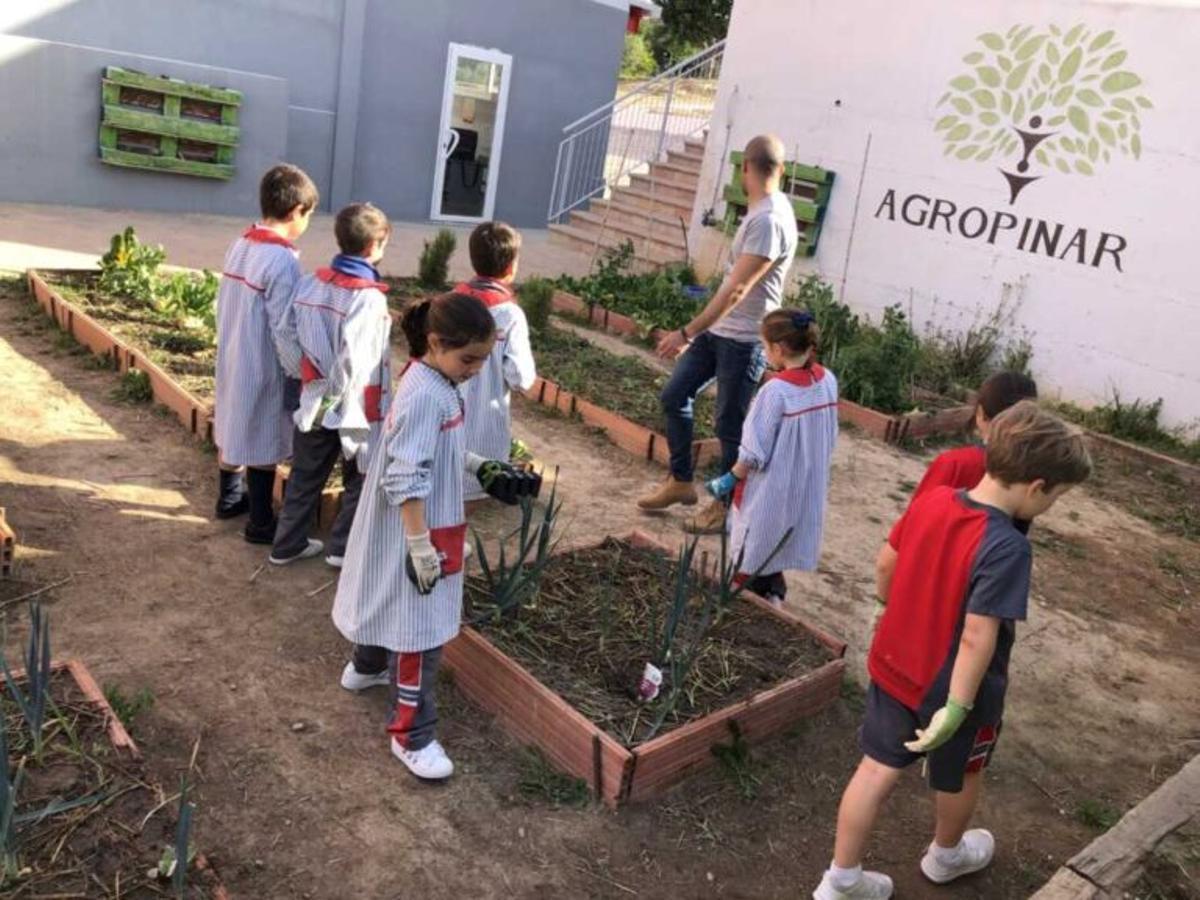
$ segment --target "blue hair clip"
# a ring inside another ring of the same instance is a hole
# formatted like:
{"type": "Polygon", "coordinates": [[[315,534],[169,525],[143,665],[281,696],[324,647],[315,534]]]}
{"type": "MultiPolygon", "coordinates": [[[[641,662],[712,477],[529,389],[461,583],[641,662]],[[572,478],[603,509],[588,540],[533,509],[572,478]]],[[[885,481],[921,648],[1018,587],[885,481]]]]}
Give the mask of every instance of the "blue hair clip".
{"type": "Polygon", "coordinates": [[[814,323],[815,319],[813,315],[806,311],[797,311],[792,313],[791,318],[791,322],[796,329],[802,331],[806,330],[808,326],[814,323]]]}

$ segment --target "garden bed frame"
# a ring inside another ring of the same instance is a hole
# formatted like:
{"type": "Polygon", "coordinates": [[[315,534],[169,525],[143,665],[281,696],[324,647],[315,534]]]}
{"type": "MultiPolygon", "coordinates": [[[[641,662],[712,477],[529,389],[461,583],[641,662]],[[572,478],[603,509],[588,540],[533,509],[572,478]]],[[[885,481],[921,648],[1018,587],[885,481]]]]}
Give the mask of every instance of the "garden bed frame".
{"type": "MultiPolygon", "coordinates": [[[[879,440],[893,444],[939,435],[951,435],[966,430],[974,417],[974,407],[969,405],[957,405],[941,410],[900,414],[887,414],[842,398],[839,402],[839,420],[854,425],[879,440]]],[[[553,296],[552,308],[556,312],[587,323],[596,328],[623,337],[640,337],[646,333],[633,319],[565,291],[557,290],[553,296]]],[[[657,341],[665,332],[655,328],[649,336],[657,341]]]]}
{"type": "MultiPolygon", "coordinates": [[[[322,490],[316,516],[316,523],[319,528],[327,528],[331,526],[340,511],[343,488],[339,487],[332,487],[327,484],[322,490]]],[[[291,470],[291,463],[281,463],[276,466],[276,475],[273,490],[273,499],[277,512],[281,510],[291,470]]]]}
{"type": "Polygon", "coordinates": [[[15,532],[7,522],[5,508],[0,506],[0,577],[7,577],[11,575],[13,566],[16,542],[15,532]]]}
{"type": "MultiPolygon", "coordinates": [[[[52,672],[66,671],[86,699],[103,713],[107,734],[115,749],[127,753],[132,760],[141,760],[142,753],[112,708],[98,684],[84,663],[76,658],[63,661],[53,662],[50,667],[52,672]]],[[[230,900],[230,896],[213,870],[217,883],[212,889],[212,900],[230,900]]],[[[197,872],[212,868],[203,854],[197,852],[193,864],[197,872]]],[[[12,672],[13,679],[18,680],[25,676],[25,670],[21,668],[12,672]]],[[[6,686],[7,679],[0,673],[0,689],[6,686]]]]}
{"type": "MultiPolygon", "coordinates": [[[[745,593],[743,599],[789,626],[806,631],[829,649],[830,659],[824,665],[673,729],[631,749],[623,746],[476,630],[467,626],[446,646],[444,657],[458,687],[470,700],[496,716],[501,725],[518,740],[536,746],[558,768],[587,782],[595,797],[611,807],[654,796],[715,761],[710,748],[729,741],[734,727],[752,745],[831,705],[839,697],[845,670],[845,643],[809,625],[799,617],[776,609],[754,594],[745,593]]],[[[635,546],[669,554],[669,549],[642,532],[635,531],[626,539],[635,546]]]]}
{"type": "MultiPolygon", "coordinates": [[[[47,283],[36,270],[30,268],[27,272],[30,293],[58,327],[95,355],[109,360],[114,370],[120,372],[139,371],[147,374],[154,399],[171,411],[186,429],[201,439],[212,440],[212,407],[208,402],[194,396],[151,360],[146,352],[120,339],[97,320],[65,299],[47,283]]],[[[59,270],[73,274],[97,272],[90,270],[59,270]]]]}

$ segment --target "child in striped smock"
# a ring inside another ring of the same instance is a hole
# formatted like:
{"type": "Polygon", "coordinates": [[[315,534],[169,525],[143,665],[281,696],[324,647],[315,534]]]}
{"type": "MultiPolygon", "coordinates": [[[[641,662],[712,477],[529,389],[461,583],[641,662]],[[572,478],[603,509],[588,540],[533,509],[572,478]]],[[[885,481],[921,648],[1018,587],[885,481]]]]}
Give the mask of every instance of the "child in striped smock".
{"type": "MultiPolygon", "coordinates": [[[[512,390],[525,391],[534,384],[536,373],[527,320],[512,291],[512,284],[516,276],[521,240],[519,232],[503,222],[487,222],[476,227],[469,238],[469,252],[476,278],[456,287],[454,291],[475,296],[487,305],[496,323],[496,342],[480,373],[463,386],[466,415],[466,447],[485,458],[508,459],[511,445],[510,403],[512,390]]],[[[476,477],[468,473],[465,478],[466,501],[484,498],[485,492],[476,477]]]]}
{"type": "Polygon", "coordinates": [[[302,273],[293,241],[305,233],[320,196],[310,177],[293,165],[279,165],[266,172],[260,184],[261,221],[247,229],[230,247],[225,258],[217,302],[214,431],[220,466],[216,518],[230,518],[248,512],[250,517],[242,536],[251,543],[270,544],[274,540],[276,525],[272,504],[275,466],[292,452],[292,425],[287,383],[300,376],[300,354],[291,307],[292,292],[302,273]],[[241,467],[247,467],[245,487],[242,482],[241,467]]]}
{"type": "Polygon", "coordinates": [[[384,293],[387,289],[375,267],[384,253],[392,229],[384,213],[369,203],[354,203],[342,209],[336,217],[335,232],[340,250],[329,266],[301,279],[292,302],[302,356],[300,363],[302,389],[295,421],[291,472],[269,563],[283,565],[322,553],[323,543],[307,536],[324,487],[336,461],[341,460],[344,491],[339,512],[331,530],[326,563],[340,567],[362,486],[362,473],[378,440],[390,393],[390,317],[384,293]]]}
{"type": "Polygon", "coordinates": [[[820,331],[809,312],[783,308],[765,316],[761,332],[768,362],[776,371],[754,397],[743,428],[738,461],[731,471],[707,483],[707,490],[719,499],[732,495],[731,549],[748,589],[780,606],[786,594],[785,569],[815,570],[820,552],[830,469],[838,428],[837,413],[838,397],[836,376],[815,361],[820,331]]]}
{"type": "MultiPolygon", "coordinates": [[[[393,686],[395,703],[389,730],[392,751],[418,778],[438,780],[451,776],[454,767],[434,735],[436,716],[433,686],[442,646],[458,633],[462,607],[465,522],[462,472],[478,473],[484,465],[510,472],[511,468],[467,452],[464,437],[464,403],[458,386],[478,373],[489,357],[494,341],[495,322],[484,303],[469,295],[450,293],[410,306],[401,322],[413,358],[398,383],[379,448],[373,449],[357,514],[353,522],[333,610],[334,625],[354,644],[353,657],[343,671],[341,685],[352,692],[382,684],[393,686]]],[[[512,487],[502,477],[489,480],[489,491],[512,487]]]]}

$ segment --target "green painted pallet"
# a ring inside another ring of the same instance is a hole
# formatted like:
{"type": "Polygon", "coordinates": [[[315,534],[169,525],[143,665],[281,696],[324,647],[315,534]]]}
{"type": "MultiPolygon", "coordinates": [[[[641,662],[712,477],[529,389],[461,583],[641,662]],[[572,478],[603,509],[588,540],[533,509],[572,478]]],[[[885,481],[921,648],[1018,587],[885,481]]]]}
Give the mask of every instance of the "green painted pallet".
{"type": "Polygon", "coordinates": [[[238,124],[242,94],[235,90],[217,88],[110,66],[105,69],[102,81],[102,116],[99,131],[99,154],[104,163],[123,167],[227,180],[234,175],[234,154],[240,135],[238,124]]]}
{"type": "MultiPolygon", "coordinates": [[[[835,178],[835,172],[823,168],[789,161],[785,162],[782,189],[788,195],[796,217],[800,241],[795,254],[810,257],[815,255],[824,216],[835,178]]],[[[734,151],[730,155],[732,177],[722,192],[727,205],[727,214],[723,228],[733,230],[745,214],[748,202],[741,176],[743,151],[734,151]]]]}

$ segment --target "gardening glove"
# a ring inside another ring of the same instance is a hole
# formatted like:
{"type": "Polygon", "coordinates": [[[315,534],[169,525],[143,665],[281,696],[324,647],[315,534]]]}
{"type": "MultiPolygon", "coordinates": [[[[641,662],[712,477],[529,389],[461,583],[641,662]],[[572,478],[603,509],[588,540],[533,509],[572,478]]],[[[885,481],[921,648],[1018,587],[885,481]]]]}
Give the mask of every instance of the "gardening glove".
{"type": "Polygon", "coordinates": [[[962,725],[972,708],[969,704],[964,705],[952,699],[948,699],[947,704],[935,712],[927,728],[916,730],[917,739],[903,744],[907,749],[916,753],[925,753],[943,745],[953,736],[962,725]]]}
{"type": "Polygon", "coordinates": [[[713,497],[719,500],[725,499],[732,494],[740,479],[731,471],[719,477],[705,482],[705,488],[713,497]]]}
{"type": "Polygon", "coordinates": [[[439,553],[432,544],[428,532],[416,535],[407,536],[406,573],[421,595],[429,595],[441,575],[441,562],[439,553]]]}
{"type": "Polygon", "coordinates": [[[533,472],[515,468],[507,462],[486,459],[468,451],[465,455],[465,466],[468,472],[474,474],[485,492],[508,505],[516,505],[522,497],[535,497],[539,494],[542,480],[541,475],[533,472]]]}

